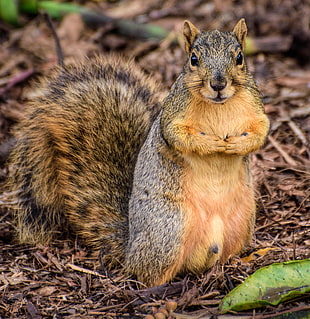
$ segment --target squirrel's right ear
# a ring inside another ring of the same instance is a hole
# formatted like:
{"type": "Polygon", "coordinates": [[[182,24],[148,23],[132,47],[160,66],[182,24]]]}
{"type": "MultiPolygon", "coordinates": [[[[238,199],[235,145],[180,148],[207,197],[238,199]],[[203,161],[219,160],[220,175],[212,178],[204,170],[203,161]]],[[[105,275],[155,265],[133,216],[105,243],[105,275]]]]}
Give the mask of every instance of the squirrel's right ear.
{"type": "Polygon", "coordinates": [[[185,46],[185,49],[187,53],[189,52],[192,45],[195,39],[200,32],[200,30],[193,25],[190,21],[186,20],[184,23],[183,33],[185,46]]]}
{"type": "Polygon", "coordinates": [[[241,45],[243,51],[245,47],[245,39],[247,35],[247,28],[246,23],[244,18],[241,18],[234,27],[233,32],[236,36],[241,45]]]}

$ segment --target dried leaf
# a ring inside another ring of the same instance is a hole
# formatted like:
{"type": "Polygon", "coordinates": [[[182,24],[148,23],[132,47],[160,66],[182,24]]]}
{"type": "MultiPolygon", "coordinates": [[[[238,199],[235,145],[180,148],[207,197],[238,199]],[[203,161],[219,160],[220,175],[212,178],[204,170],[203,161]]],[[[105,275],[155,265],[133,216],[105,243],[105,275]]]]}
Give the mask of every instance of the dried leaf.
{"type": "Polygon", "coordinates": [[[241,260],[244,262],[249,262],[254,260],[258,258],[259,257],[265,256],[270,250],[273,250],[277,248],[268,247],[267,248],[256,250],[258,251],[253,252],[248,256],[242,258],[241,260]]]}

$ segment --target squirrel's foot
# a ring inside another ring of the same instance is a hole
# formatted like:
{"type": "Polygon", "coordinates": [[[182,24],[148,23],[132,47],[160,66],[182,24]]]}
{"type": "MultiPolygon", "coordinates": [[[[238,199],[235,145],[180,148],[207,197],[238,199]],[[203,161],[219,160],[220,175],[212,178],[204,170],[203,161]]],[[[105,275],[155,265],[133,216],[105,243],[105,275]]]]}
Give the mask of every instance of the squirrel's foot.
{"type": "Polygon", "coordinates": [[[225,154],[236,155],[245,155],[251,152],[252,151],[248,149],[251,144],[249,146],[249,133],[245,132],[238,136],[231,136],[225,139],[226,145],[225,154]]]}

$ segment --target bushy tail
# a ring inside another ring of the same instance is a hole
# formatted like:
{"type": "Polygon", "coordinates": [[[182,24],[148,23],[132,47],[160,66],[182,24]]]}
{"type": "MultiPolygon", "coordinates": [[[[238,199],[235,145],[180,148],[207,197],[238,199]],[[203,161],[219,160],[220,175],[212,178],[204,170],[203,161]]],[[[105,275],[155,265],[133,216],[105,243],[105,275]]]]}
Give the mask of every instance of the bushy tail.
{"type": "Polygon", "coordinates": [[[126,63],[119,59],[98,57],[80,64],[59,68],[52,77],[43,84],[42,95],[28,105],[26,117],[15,130],[16,144],[10,157],[9,191],[13,192],[18,206],[14,211],[20,241],[29,243],[46,242],[65,229],[72,229],[85,239],[87,243],[98,248],[104,247],[107,252],[107,264],[122,260],[128,229],[127,210],[136,158],[152,122],[157,115],[160,108],[155,92],[156,84],[131,62],[126,63]]]}

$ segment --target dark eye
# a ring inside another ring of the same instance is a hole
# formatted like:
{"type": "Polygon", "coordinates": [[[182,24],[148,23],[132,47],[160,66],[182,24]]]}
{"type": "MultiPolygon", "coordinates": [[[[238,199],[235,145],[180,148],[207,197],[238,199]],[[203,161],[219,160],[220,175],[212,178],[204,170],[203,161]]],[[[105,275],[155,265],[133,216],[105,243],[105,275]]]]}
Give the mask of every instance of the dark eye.
{"type": "Polygon", "coordinates": [[[242,65],[243,61],[243,56],[241,52],[237,55],[236,60],[236,65],[242,65]]]}
{"type": "Polygon", "coordinates": [[[198,59],[196,55],[194,54],[196,53],[192,53],[191,58],[191,65],[194,66],[198,66],[199,62],[198,64],[198,59]]]}

